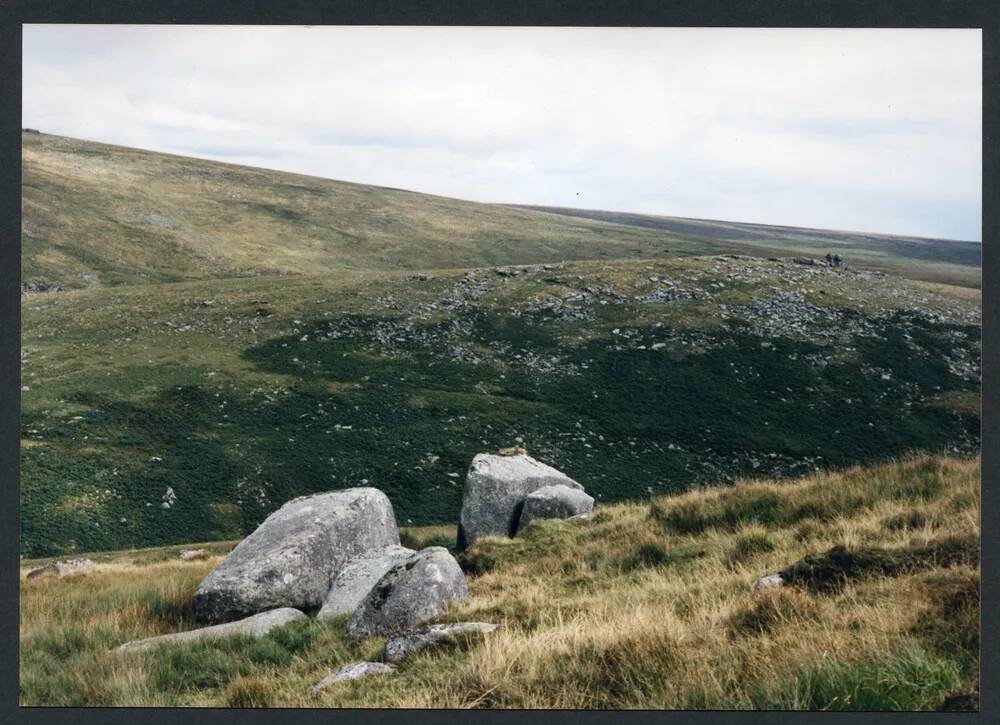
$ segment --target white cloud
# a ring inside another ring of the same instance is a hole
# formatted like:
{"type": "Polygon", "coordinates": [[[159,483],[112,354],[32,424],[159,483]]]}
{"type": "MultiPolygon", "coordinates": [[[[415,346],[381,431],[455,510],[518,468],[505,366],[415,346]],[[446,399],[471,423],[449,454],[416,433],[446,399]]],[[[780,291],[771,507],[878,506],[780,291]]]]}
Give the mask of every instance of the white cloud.
{"type": "Polygon", "coordinates": [[[138,26],[26,26],[24,33],[24,125],[72,136],[480,200],[550,204],[975,239],[981,236],[981,34],[972,30],[846,30],[405,28],[138,26]]]}

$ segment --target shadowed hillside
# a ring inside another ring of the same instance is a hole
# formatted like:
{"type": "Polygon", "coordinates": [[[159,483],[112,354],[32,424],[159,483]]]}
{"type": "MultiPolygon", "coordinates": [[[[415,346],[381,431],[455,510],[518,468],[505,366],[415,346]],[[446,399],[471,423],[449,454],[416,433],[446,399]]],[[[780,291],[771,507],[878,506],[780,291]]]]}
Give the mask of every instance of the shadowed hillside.
{"type": "Polygon", "coordinates": [[[595,220],[680,235],[690,240],[706,243],[743,244],[746,254],[786,256],[790,254],[817,257],[830,253],[840,254],[854,265],[920,279],[980,288],[981,281],[982,244],[975,242],[747,223],[555,207],[515,205],[515,208],[534,209],[575,218],[595,220]]]}

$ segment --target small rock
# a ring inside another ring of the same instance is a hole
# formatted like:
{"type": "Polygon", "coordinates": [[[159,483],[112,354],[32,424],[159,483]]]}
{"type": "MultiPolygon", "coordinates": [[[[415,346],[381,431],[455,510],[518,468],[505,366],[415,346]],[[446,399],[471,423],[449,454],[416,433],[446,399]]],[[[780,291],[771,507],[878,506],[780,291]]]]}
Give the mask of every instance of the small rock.
{"type": "Polygon", "coordinates": [[[30,579],[46,575],[55,575],[61,577],[69,576],[81,573],[93,569],[95,565],[93,561],[89,559],[73,559],[71,560],[62,560],[51,563],[45,566],[34,569],[26,574],[26,578],[30,579]]]}
{"type": "Polygon", "coordinates": [[[384,659],[389,662],[398,662],[414,652],[445,639],[463,635],[480,633],[484,634],[492,632],[497,628],[497,624],[477,622],[470,623],[436,624],[409,631],[392,637],[386,642],[384,650],[384,659]]]}
{"type": "Polygon", "coordinates": [[[784,585],[784,581],[780,574],[775,573],[773,574],[765,575],[757,579],[752,586],[752,591],[755,592],[768,589],[778,588],[784,585]]]}
{"type": "Polygon", "coordinates": [[[394,673],[395,667],[384,663],[361,661],[345,665],[331,672],[312,688],[314,692],[319,691],[339,682],[359,679],[373,675],[394,673]]]}
{"type": "Polygon", "coordinates": [[[119,646],[116,650],[142,650],[166,644],[185,643],[202,639],[238,635],[261,638],[275,628],[306,617],[301,611],[291,608],[280,608],[258,614],[242,620],[182,632],[174,633],[128,642],[119,646]]]}

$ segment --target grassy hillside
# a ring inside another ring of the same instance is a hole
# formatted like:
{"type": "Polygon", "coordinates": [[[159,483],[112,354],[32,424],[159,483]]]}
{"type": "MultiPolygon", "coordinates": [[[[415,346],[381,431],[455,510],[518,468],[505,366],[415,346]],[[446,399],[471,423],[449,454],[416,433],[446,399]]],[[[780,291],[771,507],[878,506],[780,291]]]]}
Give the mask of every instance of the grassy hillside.
{"type": "Polygon", "coordinates": [[[680,235],[692,241],[710,243],[743,244],[747,254],[784,256],[791,255],[821,257],[828,253],[839,254],[853,265],[924,280],[944,282],[978,288],[981,284],[982,244],[974,242],[843,231],[661,216],[556,207],[517,206],[516,208],[540,210],[574,218],[594,220],[680,235]]]}
{"type": "Polygon", "coordinates": [[[688,241],[657,231],[377,187],[157,153],[43,134],[22,134],[23,154],[22,280],[55,283],[72,288],[241,276],[278,275],[348,269],[413,269],[660,255],[681,256],[731,250],[732,245],[688,241]]]}
{"type": "Polygon", "coordinates": [[[705,257],[685,260],[589,262],[508,269],[437,271],[431,275],[394,272],[217,280],[83,290],[23,297],[21,499],[22,553],[29,556],[241,537],[281,503],[299,494],[367,483],[387,492],[403,525],[455,522],[463,478],[473,454],[517,444],[577,479],[602,502],[640,498],[748,475],[795,476],[814,469],[877,461],[912,450],[979,451],[980,304],[973,292],[868,273],[747,258],[705,257]]]}
{"type": "MultiPolygon", "coordinates": [[[[344,621],[294,623],[259,641],[236,639],[128,653],[109,651],[126,640],[194,627],[190,594],[229,546],[212,546],[206,560],[180,562],[174,550],[104,554],[95,570],[72,578],[21,580],[20,704],[24,705],[189,706],[788,709],[925,710],[948,706],[978,709],[979,587],[979,465],[974,459],[922,456],[838,473],[816,472],[794,482],[752,481],[628,504],[598,505],[591,521],[536,521],[517,540],[482,539],[462,558],[469,575],[470,600],[447,611],[446,621],[495,621],[501,628],[481,642],[426,650],[404,662],[395,674],[335,686],[317,695],[310,689],[333,668],[356,659],[378,659],[381,639],[350,647],[340,633],[344,621]],[[784,570],[795,586],[751,595],[750,584],[761,574],[784,570]]],[[[441,530],[403,532],[411,546],[440,540],[441,530]]]]}
{"type": "Polygon", "coordinates": [[[911,278],[980,287],[980,244],[589,211],[483,204],[405,191],[208,161],[43,134],[22,133],[22,281],[75,288],[262,275],[314,274],[332,270],[407,270],[624,258],[679,257],[724,253],[787,257],[840,252],[853,266],[883,270],[911,278]]]}

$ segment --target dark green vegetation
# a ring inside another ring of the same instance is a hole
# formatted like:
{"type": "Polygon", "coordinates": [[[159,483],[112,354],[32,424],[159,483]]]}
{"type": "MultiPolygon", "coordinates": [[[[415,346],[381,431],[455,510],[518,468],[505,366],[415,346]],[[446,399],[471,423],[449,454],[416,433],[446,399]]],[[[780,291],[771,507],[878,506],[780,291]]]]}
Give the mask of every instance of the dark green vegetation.
{"type": "MultiPolygon", "coordinates": [[[[627,217],[610,221],[463,201],[160,154],[40,134],[26,134],[24,140],[23,280],[84,289],[24,295],[22,347],[22,553],[33,556],[241,537],[285,500],[304,493],[369,483],[389,494],[401,523],[426,524],[456,520],[465,470],[475,453],[519,444],[578,479],[602,501],[633,499],[748,475],[787,476],[923,450],[979,450],[980,313],[976,290],[910,281],[877,273],[740,256],[692,256],[737,251],[797,256],[836,250],[836,233],[817,233],[808,243],[785,228],[754,228],[752,247],[696,220],[673,230],[627,217]]],[[[886,266],[916,278],[928,278],[974,284],[953,270],[979,271],[967,248],[918,240],[891,243],[855,235],[841,239],[847,262],[886,266]]],[[[673,512],[663,523],[679,532],[752,520],[766,526],[809,518],[814,509],[781,510],[764,501],[737,502],[728,513],[673,512]]],[[[732,553],[734,563],[755,553],[752,548],[732,553]]],[[[642,567],[652,548],[633,562],[642,567]]]]}
{"type": "MultiPolygon", "coordinates": [[[[22,425],[22,552],[28,556],[241,537],[281,503],[299,494],[368,483],[389,494],[401,523],[425,524],[456,520],[465,470],[475,453],[523,443],[532,454],[575,477],[602,502],[636,498],[749,475],[785,476],[927,449],[979,450],[979,397],[979,306],[896,278],[753,259],[714,258],[652,262],[580,263],[506,271],[439,272],[430,279],[394,274],[231,280],[93,290],[24,297],[22,425]]],[[[681,531],[751,519],[765,525],[815,516],[808,506],[789,512],[764,500],[734,502],[730,512],[670,514],[665,525],[681,531]]]]}
{"type": "Polygon", "coordinates": [[[859,547],[853,549],[840,545],[820,554],[810,555],[779,572],[783,580],[791,584],[822,591],[842,588],[851,579],[878,576],[896,576],[926,569],[959,565],[974,566],[977,562],[979,554],[978,536],[941,539],[927,545],[913,546],[896,549],[882,549],[874,547],[859,547]]]}
{"type": "Polygon", "coordinates": [[[795,255],[821,257],[827,253],[838,254],[856,265],[921,279],[979,287],[981,282],[982,244],[974,242],[746,223],[542,206],[518,206],[514,208],[539,210],[572,217],[661,231],[708,243],[740,243],[745,245],[748,253],[763,256],[769,254],[778,256],[795,255]]]}

